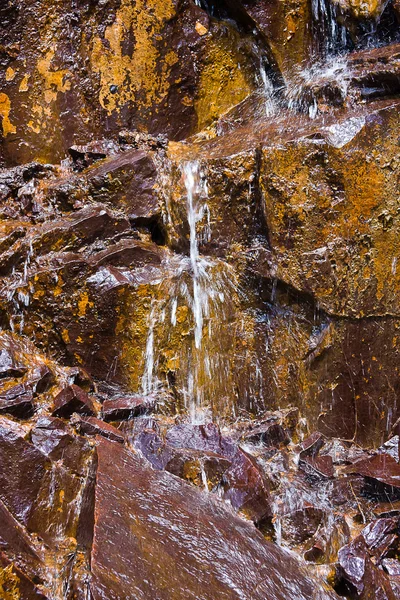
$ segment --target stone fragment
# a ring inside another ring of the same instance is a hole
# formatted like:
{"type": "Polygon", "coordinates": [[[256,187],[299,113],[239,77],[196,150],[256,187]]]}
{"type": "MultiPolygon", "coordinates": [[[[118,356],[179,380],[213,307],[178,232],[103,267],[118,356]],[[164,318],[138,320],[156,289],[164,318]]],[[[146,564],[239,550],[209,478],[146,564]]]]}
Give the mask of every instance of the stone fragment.
{"type": "Polygon", "coordinates": [[[279,519],[282,529],[282,538],[295,545],[300,544],[312,537],[323,524],[326,514],[323,510],[315,506],[304,506],[304,507],[283,515],[279,519]]]}
{"type": "Polygon", "coordinates": [[[255,522],[260,523],[270,518],[271,514],[271,503],[269,493],[268,483],[264,475],[259,468],[254,458],[235,445],[232,441],[222,436],[218,427],[212,423],[204,425],[190,425],[184,424],[175,426],[168,431],[165,440],[169,446],[180,448],[190,448],[203,451],[213,452],[231,461],[231,467],[224,473],[222,482],[223,498],[229,501],[234,509],[242,511],[247,517],[255,522]]]}
{"type": "Polygon", "coordinates": [[[337,576],[341,590],[360,600],[367,600],[370,598],[382,598],[382,600],[396,600],[397,596],[393,590],[389,579],[384,572],[376,566],[369,555],[366,543],[361,535],[349,544],[345,546],[340,550],[338,555],[337,576]]]}
{"type": "Polygon", "coordinates": [[[134,445],[152,465],[156,469],[165,469],[167,464],[172,460],[176,452],[175,448],[173,448],[167,445],[160,436],[158,432],[149,429],[143,431],[138,434],[134,441],[134,445]]]}
{"type": "Polygon", "coordinates": [[[42,565],[43,558],[25,529],[21,525],[12,515],[6,507],[4,503],[0,500],[0,520],[1,524],[0,535],[0,562],[2,562],[3,552],[12,559],[17,566],[32,577],[39,577],[42,565]]]}
{"type": "Polygon", "coordinates": [[[44,594],[26,574],[8,559],[8,558],[5,554],[0,552],[0,595],[7,600],[14,600],[14,598],[18,598],[18,600],[50,600],[49,596],[44,594]],[[18,596],[13,595],[18,593],[18,596]]]}
{"type": "Polygon", "coordinates": [[[8,419],[0,416],[0,498],[11,512],[21,523],[26,524],[34,508],[44,475],[49,466],[49,461],[39,450],[25,440],[25,432],[8,419]]]}
{"type": "Polygon", "coordinates": [[[389,500],[393,499],[395,500],[400,498],[400,465],[391,455],[385,454],[377,454],[367,459],[358,461],[344,469],[344,473],[355,473],[364,477],[365,481],[365,493],[374,497],[377,496],[389,500]]]}
{"type": "Polygon", "coordinates": [[[134,593],[145,600],[177,598],[185,597],[206,600],[239,596],[244,599],[297,600],[335,598],[335,594],[306,575],[291,557],[269,542],[250,524],[238,518],[221,502],[165,472],[154,470],[119,444],[101,440],[98,447],[99,458],[96,493],[94,540],[91,563],[92,573],[91,590],[95,600],[127,598],[134,593]],[[234,547],[235,553],[225,550],[234,547]]]}
{"type": "Polygon", "coordinates": [[[306,456],[299,460],[299,467],[312,477],[322,478],[331,478],[334,476],[333,459],[329,456],[306,456]]]}
{"type": "Polygon", "coordinates": [[[188,450],[175,450],[173,457],[169,460],[165,466],[165,470],[200,487],[204,487],[208,490],[213,490],[221,481],[225,472],[231,467],[231,461],[216,454],[211,452],[188,450]]]}
{"type": "Polygon", "coordinates": [[[303,441],[299,446],[299,454],[301,458],[310,457],[315,458],[323,446],[325,442],[325,438],[322,434],[318,432],[314,432],[314,433],[303,441]]]}
{"type": "Polygon", "coordinates": [[[124,396],[105,400],[103,401],[102,412],[103,417],[106,421],[119,420],[123,420],[138,416],[151,411],[154,406],[154,400],[140,396],[124,396]]]}
{"type": "Polygon", "coordinates": [[[383,518],[371,522],[362,530],[361,534],[364,539],[370,553],[372,555],[379,559],[379,560],[386,557],[391,554],[395,554],[399,544],[399,535],[400,531],[399,526],[399,518],[383,518]]]}
{"type": "Polygon", "coordinates": [[[21,377],[27,372],[28,368],[27,366],[19,362],[15,359],[12,347],[8,346],[7,342],[8,341],[4,340],[4,344],[0,351],[0,378],[13,377],[21,377]]]}
{"type": "Polygon", "coordinates": [[[377,453],[382,454],[386,454],[392,456],[399,464],[400,460],[400,456],[399,449],[400,439],[399,435],[395,435],[386,442],[379,448],[378,447],[377,453]]]}
{"type": "Polygon", "coordinates": [[[19,384],[0,392],[0,413],[7,413],[20,418],[29,418],[34,413],[33,394],[33,390],[29,385],[23,384],[19,384]]]}
{"type": "Polygon", "coordinates": [[[53,415],[59,417],[68,418],[75,412],[82,414],[90,415],[94,416],[96,413],[96,409],[92,401],[86,392],[74,384],[73,384],[63,389],[56,397],[55,396],[53,415]]]}
{"type": "Polygon", "coordinates": [[[100,435],[112,441],[123,443],[125,438],[123,434],[115,427],[95,417],[81,417],[80,415],[76,415],[76,419],[74,419],[74,423],[80,432],[91,436],[100,435]]]}
{"type": "Polygon", "coordinates": [[[59,418],[51,417],[39,417],[34,427],[31,431],[31,438],[32,444],[40,450],[53,461],[60,461],[65,469],[72,473],[76,473],[82,476],[86,473],[86,461],[91,451],[88,442],[82,436],[76,435],[73,431],[64,421],[59,418]]]}
{"type": "Polygon", "coordinates": [[[244,441],[258,444],[262,444],[268,447],[277,447],[281,444],[286,444],[289,442],[289,438],[284,428],[278,423],[269,422],[258,426],[246,433],[244,437],[244,441]]]}

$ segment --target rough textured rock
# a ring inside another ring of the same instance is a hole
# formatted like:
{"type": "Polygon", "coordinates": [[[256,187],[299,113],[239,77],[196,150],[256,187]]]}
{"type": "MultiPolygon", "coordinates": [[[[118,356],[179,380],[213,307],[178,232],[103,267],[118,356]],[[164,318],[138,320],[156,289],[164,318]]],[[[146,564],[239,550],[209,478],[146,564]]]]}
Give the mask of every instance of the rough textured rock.
{"type": "Polygon", "coordinates": [[[298,566],[281,550],[270,544],[249,524],[241,521],[220,504],[215,504],[211,497],[200,492],[167,473],[152,470],[135,455],[108,441],[100,441],[98,447],[99,461],[96,494],[94,546],[92,557],[93,580],[90,588],[95,599],[126,597],[134,591],[143,598],[165,598],[185,596],[189,598],[230,598],[239,593],[244,598],[269,598],[273,600],[281,598],[335,598],[334,594],[325,590],[302,573],[298,566]],[[111,506],[117,507],[111,520],[107,517],[111,506]],[[235,553],[227,553],[222,549],[235,546],[235,553]],[[284,555],[285,573],[282,572],[282,559],[284,555]],[[125,472],[131,473],[128,479],[125,472]]]}
{"type": "Polygon", "coordinates": [[[254,86],[251,52],[248,44],[242,41],[233,27],[210,20],[204,11],[191,2],[153,0],[150,8],[141,0],[132,4],[126,1],[92,5],[86,2],[81,5],[70,2],[61,5],[30,0],[2,6],[2,72],[0,106],[5,157],[8,162],[26,162],[34,158],[49,161],[60,160],[71,145],[84,143],[102,136],[105,130],[116,133],[123,127],[138,128],[179,138],[187,136],[223,110],[241,100],[254,86]]]}

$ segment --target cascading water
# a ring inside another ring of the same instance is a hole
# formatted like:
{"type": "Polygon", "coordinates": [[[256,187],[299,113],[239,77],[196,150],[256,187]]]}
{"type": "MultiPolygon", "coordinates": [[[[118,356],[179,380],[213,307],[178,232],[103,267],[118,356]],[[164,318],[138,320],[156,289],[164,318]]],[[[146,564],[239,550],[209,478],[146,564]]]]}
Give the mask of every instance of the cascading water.
{"type": "Polygon", "coordinates": [[[177,366],[173,385],[193,423],[201,423],[209,417],[216,399],[222,399],[232,394],[228,391],[230,367],[230,345],[233,341],[232,335],[225,332],[237,298],[238,291],[235,275],[230,267],[224,262],[202,256],[199,251],[199,243],[209,242],[211,236],[209,208],[207,202],[208,191],[206,178],[202,172],[200,163],[196,161],[185,161],[180,168],[185,195],[186,217],[189,229],[189,257],[179,258],[173,255],[168,258],[168,270],[172,273],[171,278],[160,283],[160,295],[152,300],[147,323],[148,328],[142,384],[142,390],[145,395],[171,391],[171,384],[164,371],[170,338],[180,334],[183,340],[178,351],[166,362],[177,366]],[[224,345],[221,341],[223,332],[227,341],[224,345]],[[201,222],[201,233],[197,228],[201,222]]]}

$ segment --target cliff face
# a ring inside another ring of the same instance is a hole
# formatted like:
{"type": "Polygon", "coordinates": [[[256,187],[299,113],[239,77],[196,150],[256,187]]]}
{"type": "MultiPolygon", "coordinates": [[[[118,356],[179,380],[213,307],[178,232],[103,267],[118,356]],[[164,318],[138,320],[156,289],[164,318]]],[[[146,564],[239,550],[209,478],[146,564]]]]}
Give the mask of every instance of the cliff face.
{"type": "Polygon", "coordinates": [[[400,597],[399,539],[400,287],[399,195],[400,17],[398,2],[225,0],[221,2],[184,0],[7,0],[0,8],[0,328],[0,596],[8,599],[239,598],[335,598],[338,594],[362,600],[400,597]],[[287,556],[280,545],[292,548],[312,566],[312,574],[287,556]]]}

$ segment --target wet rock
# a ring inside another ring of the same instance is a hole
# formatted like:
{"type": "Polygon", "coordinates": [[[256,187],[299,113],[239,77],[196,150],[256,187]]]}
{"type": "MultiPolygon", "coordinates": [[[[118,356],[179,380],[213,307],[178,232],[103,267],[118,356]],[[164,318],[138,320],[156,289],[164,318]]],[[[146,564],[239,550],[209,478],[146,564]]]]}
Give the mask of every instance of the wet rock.
{"type": "Polygon", "coordinates": [[[0,351],[0,377],[4,378],[9,377],[21,377],[28,371],[28,367],[17,361],[13,355],[12,346],[8,345],[6,340],[4,340],[7,345],[3,346],[0,351]]]}
{"type": "Polygon", "coordinates": [[[334,475],[333,459],[329,456],[306,456],[299,460],[299,468],[306,472],[311,478],[315,477],[332,478],[334,475]]]}
{"type": "Polygon", "coordinates": [[[350,530],[344,518],[339,515],[335,514],[327,516],[321,528],[319,528],[310,540],[305,543],[305,550],[303,555],[306,561],[323,564],[332,564],[336,562],[338,557],[338,552],[341,547],[349,542],[350,538],[350,530]]]}
{"type": "Polygon", "coordinates": [[[370,557],[363,537],[359,537],[339,551],[338,559],[337,576],[342,590],[361,600],[366,600],[370,597],[381,598],[384,600],[395,600],[396,596],[385,573],[376,566],[370,557]]]}
{"type": "Polygon", "coordinates": [[[279,519],[282,527],[282,537],[287,541],[293,544],[298,544],[302,543],[314,535],[319,528],[323,523],[326,516],[325,512],[320,508],[313,506],[307,506],[284,515],[279,519]]]}
{"type": "Polygon", "coordinates": [[[59,461],[69,471],[83,476],[86,471],[86,463],[92,449],[83,437],[76,435],[73,431],[62,419],[53,417],[39,417],[31,431],[31,438],[32,444],[40,450],[53,461],[59,461]]]}
{"type": "Polygon", "coordinates": [[[25,384],[19,384],[0,392],[0,413],[7,413],[20,418],[28,418],[32,415],[34,410],[33,397],[33,391],[31,387],[25,384]]]}
{"type": "Polygon", "coordinates": [[[150,411],[154,408],[154,399],[150,399],[146,397],[138,396],[124,396],[115,398],[107,399],[103,402],[102,411],[103,418],[107,421],[119,420],[123,420],[138,416],[150,411]]]}
{"type": "Polygon", "coordinates": [[[377,454],[367,459],[359,461],[350,466],[344,468],[344,473],[355,473],[363,476],[365,480],[364,493],[371,496],[388,500],[392,499],[397,500],[400,496],[400,465],[392,456],[385,454],[377,454]]]}
{"type": "MultiPolygon", "coordinates": [[[[54,13],[50,29],[44,7],[38,3],[13,9],[13,31],[18,39],[19,53],[7,57],[1,83],[7,115],[3,122],[3,154],[9,164],[20,164],[39,156],[41,160],[51,162],[63,160],[68,148],[87,144],[91,140],[116,136],[123,127],[156,134],[163,133],[174,139],[182,139],[193,133],[206,122],[241,100],[255,87],[250,40],[243,39],[232,25],[211,20],[200,7],[192,3],[164,2],[157,0],[151,13],[143,13],[141,5],[133,6],[109,0],[106,4],[97,2],[88,13],[86,5],[74,7],[60,6],[54,13]],[[37,31],[39,27],[46,31],[50,41],[48,47],[42,48],[37,31]],[[5,76],[11,60],[14,77],[5,76]],[[198,22],[204,29],[206,35],[200,35],[196,28],[198,22]],[[138,43],[130,46],[131,33],[138,43]],[[130,23],[127,27],[118,28],[118,23],[130,23]],[[37,110],[36,106],[46,106],[46,111],[37,110]],[[108,41],[114,39],[112,49],[108,41]],[[30,128],[21,124],[32,123],[30,128]],[[29,53],[29,60],[23,59],[29,53]]],[[[10,31],[2,29],[2,39],[10,37],[10,31]]],[[[1,44],[5,48],[16,42],[1,44]]]]}
{"type": "Polygon", "coordinates": [[[250,432],[246,433],[244,437],[244,441],[258,444],[262,444],[268,447],[277,447],[281,444],[286,444],[289,442],[289,438],[284,428],[279,423],[275,423],[270,423],[262,424],[250,430],[250,432]]]}
{"type": "Polygon", "coordinates": [[[2,525],[0,535],[0,563],[3,563],[3,552],[21,569],[32,577],[40,577],[43,558],[40,553],[40,549],[36,548],[34,543],[28,534],[18,521],[14,518],[7,508],[4,503],[0,500],[0,516],[2,525]]]}
{"type": "Polygon", "coordinates": [[[37,365],[29,374],[27,380],[32,387],[34,395],[40,394],[44,393],[49,390],[56,381],[55,375],[50,368],[45,365],[37,365]]]}
{"type": "Polygon", "coordinates": [[[100,435],[112,441],[123,443],[125,438],[123,434],[115,427],[95,417],[82,417],[77,414],[73,421],[80,432],[91,436],[100,435]]]}
{"type": "Polygon", "coordinates": [[[49,596],[45,595],[25,573],[11,562],[4,553],[0,553],[0,594],[2,593],[4,598],[18,598],[18,600],[48,600],[49,596]],[[10,595],[15,593],[15,596],[10,595]]]}
{"type": "Polygon", "coordinates": [[[399,518],[383,518],[372,522],[362,530],[361,534],[365,541],[371,555],[381,559],[395,554],[399,544],[399,518]]]}
{"type": "Polygon", "coordinates": [[[230,502],[233,508],[241,511],[250,519],[257,523],[261,523],[269,519],[271,515],[271,503],[268,484],[266,478],[258,466],[255,459],[238,447],[230,440],[222,436],[218,427],[211,423],[204,425],[188,425],[184,424],[175,426],[168,431],[165,440],[168,446],[213,452],[231,461],[231,466],[224,474],[222,482],[223,498],[230,502]]]}
{"type": "Polygon", "coordinates": [[[72,146],[67,150],[72,159],[74,164],[74,168],[78,170],[83,170],[95,162],[105,158],[110,155],[115,154],[119,151],[119,146],[111,140],[98,140],[85,145],[76,145],[72,146]]]}
{"type": "Polygon", "coordinates": [[[231,461],[211,452],[188,450],[175,450],[174,455],[165,466],[165,470],[193,484],[211,491],[219,484],[220,484],[224,474],[231,465],[231,461]]]}
{"type": "Polygon", "coordinates": [[[152,465],[156,469],[165,469],[166,465],[173,459],[176,453],[175,449],[167,445],[156,431],[149,430],[145,430],[139,433],[135,439],[134,445],[152,465]]]}
{"type": "Polygon", "coordinates": [[[36,504],[42,481],[46,471],[49,467],[49,460],[36,447],[25,440],[26,431],[18,426],[12,421],[4,417],[0,417],[0,448],[1,452],[0,471],[0,498],[15,517],[23,524],[27,523],[36,504]]]}
{"type": "Polygon", "coordinates": [[[377,453],[390,455],[397,461],[395,462],[400,462],[399,446],[400,440],[399,436],[396,435],[383,444],[384,445],[377,449],[377,453]]]}
{"type": "Polygon", "coordinates": [[[303,574],[298,565],[285,554],[283,575],[282,568],[282,551],[268,542],[248,523],[235,517],[224,505],[167,473],[153,470],[141,462],[139,458],[116,444],[103,440],[98,447],[99,461],[96,492],[95,525],[92,565],[93,578],[90,587],[95,598],[124,598],[138,588],[143,598],[168,598],[172,595],[200,596],[206,600],[239,593],[245,598],[293,599],[300,600],[318,595],[322,599],[336,596],[303,574]],[[227,553],[222,548],[235,546],[235,553],[227,553]],[[261,565],[255,573],[254,564],[261,565]]]}
{"type": "Polygon", "coordinates": [[[150,153],[138,150],[130,150],[102,162],[99,166],[95,166],[87,172],[86,177],[88,182],[89,192],[95,201],[108,203],[115,207],[122,208],[130,220],[160,218],[160,197],[156,191],[157,177],[156,165],[150,153]]]}
{"type": "Polygon", "coordinates": [[[320,432],[315,432],[301,443],[299,447],[299,452],[300,458],[304,459],[306,457],[310,457],[315,458],[318,454],[320,450],[323,446],[325,442],[325,438],[320,432]]]}
{"type": "Polygon", "coordinates": [[[92,415],[93,417],[96,413],[96,409],[94,403],[86,392],[76,385],[72,384],[64,389],[55,397],[53,415],[59,417],[68,418],[75,412],[81,414],[92,415]]]}

